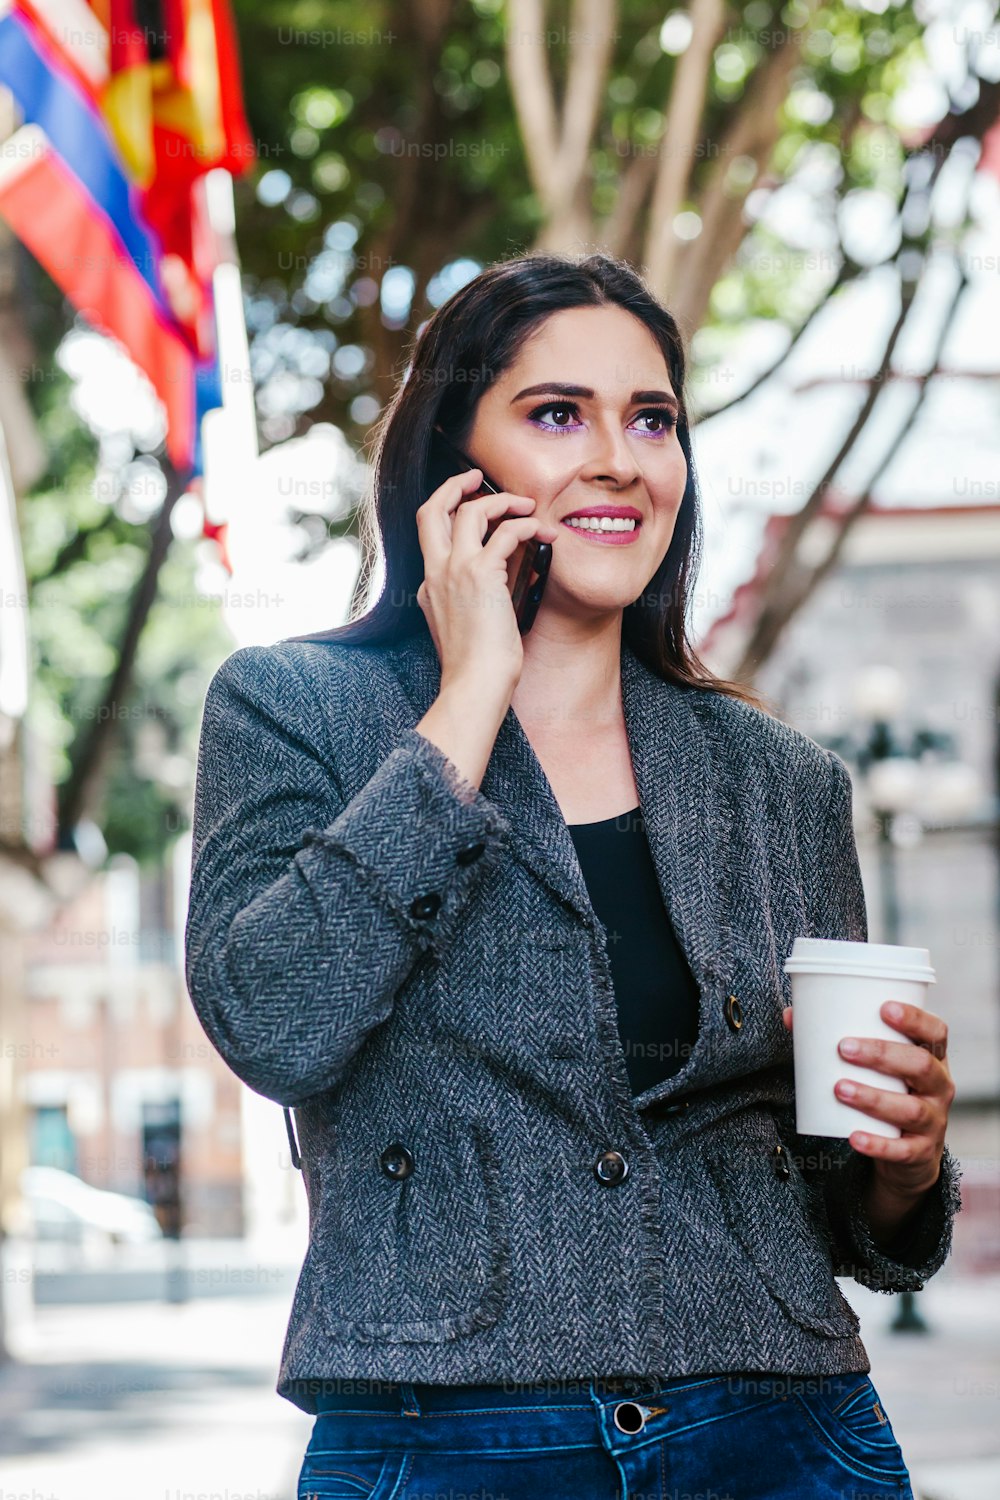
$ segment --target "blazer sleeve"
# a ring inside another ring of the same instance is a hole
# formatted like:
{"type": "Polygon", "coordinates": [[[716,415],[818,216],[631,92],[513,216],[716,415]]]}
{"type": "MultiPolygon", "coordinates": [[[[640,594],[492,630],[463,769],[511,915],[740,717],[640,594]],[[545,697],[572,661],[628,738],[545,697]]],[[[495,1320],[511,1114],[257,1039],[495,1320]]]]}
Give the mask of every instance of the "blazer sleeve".
{"type": "MultiPolygon", "coordinates": [[[[420,960],[454,940],[464,907],[499,859],[507,822],[501,813],[432,742],[414,728],[407,731],[363,787],[347,801],[342,794],[329,726],[337,703],[324,704],[280,645],[239,648],[220,665],[207,690],[201,727],[193,811],[191,877],[185,932],[185,977],[193,1005],[211,1042],[235,1074],[262,1096],[290,1108],[336,1084],[372,1029],[388,1020],[398,991],[420,960]]],[[[344,692],[364,691],[358,677],[354,689],[346,666],[344,692]]]]}
{"type": "MultiPolygon", "coordinates": [[[[961,1207],[961,1165],[945,1144],[939,1178],[926,1195],[912,1224],[882,1250],[877,1249],[864,1205],[864,1192],[873,1170],[873,1160],[842,1139],[800,1134],[794,1128],[794,1111],[784,1111],[782,1134],[796,1157],[829,1231],[836,1275],[851,1277],[871,1290],[892,1293],[918,1290],[943,1264],[951,1250],[954,1217],[961,1207]]],[[[812,936],[868,942],[867,912],[853,827],[853,794],[851,776],[843,760],[834,751],[824,751],[829,760],[830,790],[828,809],[812,879],[812,936]]]]}

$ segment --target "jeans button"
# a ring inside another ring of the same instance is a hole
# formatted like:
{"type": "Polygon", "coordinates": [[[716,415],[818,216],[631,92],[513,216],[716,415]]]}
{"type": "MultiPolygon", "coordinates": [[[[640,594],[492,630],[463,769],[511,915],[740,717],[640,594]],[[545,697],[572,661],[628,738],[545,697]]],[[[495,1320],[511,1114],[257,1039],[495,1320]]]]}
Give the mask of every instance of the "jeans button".
{"type": "Polygon", "coordinates": [[[613,1410],[612,1417],[615,1426],[620,1432],[630,1435],[634,1435],[643,1429],[646,1419],[646,1414],[637,1403],[630,1401],[617,1403],[613,1410]]]}

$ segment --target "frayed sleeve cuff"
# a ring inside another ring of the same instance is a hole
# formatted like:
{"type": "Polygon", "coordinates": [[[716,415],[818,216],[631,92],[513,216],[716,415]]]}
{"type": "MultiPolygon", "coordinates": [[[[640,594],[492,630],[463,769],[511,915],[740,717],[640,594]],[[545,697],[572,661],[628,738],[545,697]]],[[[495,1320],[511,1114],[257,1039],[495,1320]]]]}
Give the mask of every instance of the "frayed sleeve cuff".
{"type": "Polygon", "coordinates": [[[872,1158],[852,1150],[824,1185],[827,1212],[837,1261],[836,1274],[849,1276],[871,1290],[893,1293],[918,1290],[939,1270],[950,1253],[955,1215],[961,1210],[961,1168],[957,1159],[945,1144],[939,1177],[925,1196],[914,1219],[891,1243],[880,1250],[875,1244],[865,1205],[865,1194],[873,1168],[872,1158]]]}

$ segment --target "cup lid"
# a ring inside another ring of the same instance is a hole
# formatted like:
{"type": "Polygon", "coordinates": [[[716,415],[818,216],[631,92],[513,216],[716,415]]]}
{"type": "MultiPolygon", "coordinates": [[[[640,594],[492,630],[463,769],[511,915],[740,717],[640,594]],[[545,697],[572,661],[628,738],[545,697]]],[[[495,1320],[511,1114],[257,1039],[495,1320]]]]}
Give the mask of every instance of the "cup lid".
{"type": "Polygon", "coordinates": [[[791,952],[784,962],[784,971],[790,973],[812,973],[823,972],[883,976],[929,983],[937,982],[935,972],[930,963],[929,949],[918,947],[802,937],[796,937],[791,952]]]}

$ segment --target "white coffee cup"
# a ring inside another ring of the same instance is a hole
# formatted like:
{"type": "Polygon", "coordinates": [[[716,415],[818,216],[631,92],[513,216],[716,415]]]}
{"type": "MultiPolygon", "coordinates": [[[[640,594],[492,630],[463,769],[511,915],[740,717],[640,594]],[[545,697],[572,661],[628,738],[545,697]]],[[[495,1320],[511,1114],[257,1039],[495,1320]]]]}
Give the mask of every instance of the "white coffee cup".
{"type": "Polygon", "coordinates": [[[927,948],[797,937],[783,967],[791,977],[793,1020],[792,1030],[797,1132],[845,1139],[855,1130],[892,1138],[901,1136],[900,1127],[846,1104],[834,1092],[835,1081],[845,1078],[891,1092],[906,1093],[903,1079],[847,1060],[838,1051],[841,1040],[848,1036],[914,1043],[880,1017],[880,1006],[890,999],[924,1008],[928,985],[937,981],[927,948]]]}

